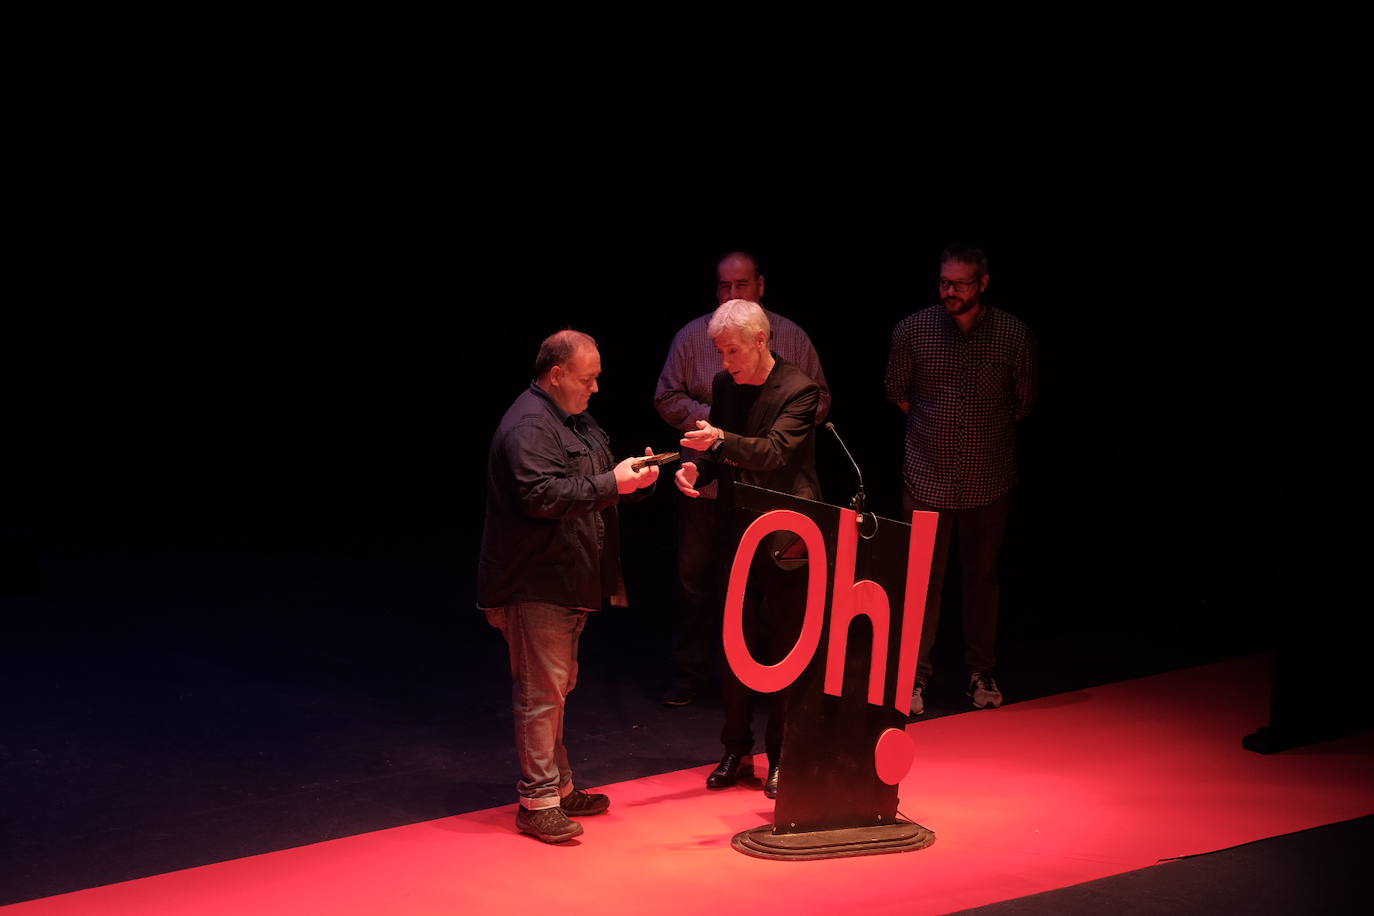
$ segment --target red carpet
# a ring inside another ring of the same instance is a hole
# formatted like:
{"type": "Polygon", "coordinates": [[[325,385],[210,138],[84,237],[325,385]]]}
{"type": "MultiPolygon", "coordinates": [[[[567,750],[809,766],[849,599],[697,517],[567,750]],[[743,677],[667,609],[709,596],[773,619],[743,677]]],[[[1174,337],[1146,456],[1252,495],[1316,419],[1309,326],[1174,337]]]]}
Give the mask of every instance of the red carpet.
{"type": "Polygon", "coordinates": [[[1364,735],[1267,757],[1241,750],[1240,737],[1267,721],[1268,661],[1259,657],[1168,674],[912,725],[918,757],[902,789],[902,813],[936,832],[935,845],[913,853],[810,862],[778,862],[750,858],[730,848],[732,834],[771,820],[771,808],[757,787],[710,792],[702,786],[707,766],[609,786],[614,805],[607,815],[586,819],[583,838],[550,847],[513,832],[514,805],[4,907],[5,916],[58,916],[62,914],[368,914],[475,914],[498,913],[695,914],[711,910],[802,913],[940,913],[1036,893],[1155,864],[1160,860],[1213,850],[1374,813],[1374,736],[1364,735]]]}

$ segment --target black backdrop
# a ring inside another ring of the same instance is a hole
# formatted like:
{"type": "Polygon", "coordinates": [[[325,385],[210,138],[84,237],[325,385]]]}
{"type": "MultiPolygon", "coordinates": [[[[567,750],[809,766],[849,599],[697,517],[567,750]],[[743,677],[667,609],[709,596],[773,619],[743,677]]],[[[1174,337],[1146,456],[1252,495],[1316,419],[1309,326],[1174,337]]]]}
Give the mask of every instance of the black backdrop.
{"type": "MultiPolygon", "coordinates": [[[[784,10],[550,11],[527,7],[440,22],[159,22],[157,40],[130,21],[44,34],[45,64],[31,73],[33,129],[25,135],[23,264],[36,278],[15,318],[11,500],[79,502],[101,492],[163,486],[432,486],[455,505],[454,565],[470,589],[486,444],[497,418],[526,380],[539,339],[568,324],[599,338],[606,374],[592,408],[625,453],[673,441],[649,403],[672,332],[713,305],[712,264],[722,250],[743,245],[763,256],[770,307],[800,322],[815,339],[836,395],[832,417],[865,467],[876,509],[896,512],[901,418],[880,394],[889,333],[901,316],[933,302],[938,250],[955,237],[981,241],[992,257],[990,300],[1027,320],[1042,344],[1043,400],[1024,428],[1024,471],[1008,558],[1010,591],[1035,609],[1009,626],[1050,631],[1103,622],[1250,633],[1275,583],[1273,540],[1282,393],[1255,381],[1273,370],[1274,327],[1259,317],[1283,313],[1294,264],[1282,255],[1299,222],[1291,209],[1307,173],[1292,164],[1293,90],[1274,24],[1184,22],[1148,9],[1090,13],[1063,5],[971,13],[933,7],[901,18],[803,3],[784,10]]],[[[838,502],[852,487],[840,454],[822,443],[823,483],[838,502]]],[[[633,523],[643,532],[671,526],[671,500],[665,493],[633,523]]]]}

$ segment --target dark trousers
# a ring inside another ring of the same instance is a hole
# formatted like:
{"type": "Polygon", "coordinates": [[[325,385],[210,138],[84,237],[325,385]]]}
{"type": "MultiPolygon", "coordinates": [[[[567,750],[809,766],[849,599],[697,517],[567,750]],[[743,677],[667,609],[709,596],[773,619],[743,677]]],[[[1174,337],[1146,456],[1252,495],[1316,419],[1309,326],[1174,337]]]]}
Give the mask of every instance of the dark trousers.
{"type": "MultiPolygon", "coordinates": [[[[799,635],[805,609],[807,578],[806,568],[785,572],[777,569],[762,551],[755,559],[744,601],[743,630],[752,654],[762,664],[776,664],[791,650],[799,635]]],[[[752,724],[756,698],[769,705],[765,736],[765,748],[771,764],[779,760],[789,688],[771,694],[761,695],[742,684],[727,665],[723,665],[722,687],[723,703],[726,719],[720,738],[727,752],[744,755],[753,751],[754,739],[752,724]]]]}
{"type": "Polygon", "coordinates": [[[917,667],[917,681],[922,684],[929,683],[933,674],[931,651],[935,642],[941,611],[941,593],[949,560],[951,539],[958,538],[962,596],[962,613],[966,663],[970,671],[993,670],[996,664],[995,643],[1000,603],[999,558],[1005,534],[1010,500],[1010,493],[987,505],[964,509],[939,509],[915,500],[903,489],[903,511],[908,518],[912,510],[936,511],[939,517],[917,667]]]}
{"type": "Polygon", "coordinates": [[[721,572],[717,546],[719,538],[717,499],[695,499],[678,494],[678,551],[677,558],[679,589],[672,622],[672,655],[676,680],[683,685],[700,689],[714,680],[720,650],[723,597],[721,572]]]}

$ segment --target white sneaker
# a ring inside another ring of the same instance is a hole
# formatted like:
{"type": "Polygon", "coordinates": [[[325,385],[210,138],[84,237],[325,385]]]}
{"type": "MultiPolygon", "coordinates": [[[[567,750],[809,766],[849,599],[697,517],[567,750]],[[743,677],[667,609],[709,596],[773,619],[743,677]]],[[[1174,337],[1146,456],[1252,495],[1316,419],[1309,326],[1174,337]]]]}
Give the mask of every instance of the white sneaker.
{"type": "Polygon", "coordinates": [[[917,716],[924,714],[924,702],[923,697],[924,685],[917,683],[914,688],[911,700],[909,716],[917,716]]]}
{"type": "Polygon", "coordinates": [[[974,707],[981,709],[989,707],[996,708],[1001,706],[1004,698],[992,673],[987,671],[981,671],[972,673],[969,684],[968,694],[972,699],[974,707]]]}

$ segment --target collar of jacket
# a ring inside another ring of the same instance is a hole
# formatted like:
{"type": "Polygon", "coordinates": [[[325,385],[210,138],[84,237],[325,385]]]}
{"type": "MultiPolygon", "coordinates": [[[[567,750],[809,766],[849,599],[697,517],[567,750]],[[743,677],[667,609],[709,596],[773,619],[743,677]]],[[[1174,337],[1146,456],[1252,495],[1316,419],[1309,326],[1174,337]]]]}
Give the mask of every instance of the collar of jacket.
{"type": "Polygon", "coordinates": [[[575,429],[579,424],[577,417],[582,415],[573,415],[568,413],[557,404],[550,394],[540,387],[536,381],[532,381],[529,387],[531,391],[543,400],[548,408],[560,424],[575,429]]]}

